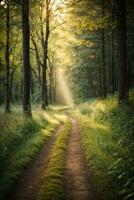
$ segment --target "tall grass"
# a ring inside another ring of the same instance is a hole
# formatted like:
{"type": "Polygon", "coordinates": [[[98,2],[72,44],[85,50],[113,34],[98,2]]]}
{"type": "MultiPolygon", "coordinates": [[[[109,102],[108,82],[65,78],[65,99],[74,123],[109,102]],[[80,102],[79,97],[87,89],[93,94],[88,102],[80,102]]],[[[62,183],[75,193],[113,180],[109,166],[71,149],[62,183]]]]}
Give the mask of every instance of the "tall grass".
{"type": "Polygon", "coordinates": [[[93,172],[94,179],[97,186],[102,194],[104,199],[111,200],[134,200],[134,137],[134,122],[133,103],[130,105],[118,106],[115,98],[110,98],[109,100],[103,101],[98,100],[91,103],[87,103],[80,106],[79,113],[77,110],[77,114],[80,120],[81,128],[81,133],[83,145],[85,152],[86,158],[88,162],[90,168],[93,172]]]}
{"type": "Polygon", "coordinates": [[[17,108],[12,114],[4,114],[0,112],[0,164],[0,199],[5,199],[7,194],[12,187],[15,181],[24,169],[33,158],[38,152],[47,140],[53,133],[55,129],[61,121],[65,121],[65,116],[61,114],[61,113],[57,108],[57,111],[53,111],[53,109],[49,110],[46,112],[42,112],[37,109],[33,110],[33,118],[31,119],[24,118],[17,108]]]}

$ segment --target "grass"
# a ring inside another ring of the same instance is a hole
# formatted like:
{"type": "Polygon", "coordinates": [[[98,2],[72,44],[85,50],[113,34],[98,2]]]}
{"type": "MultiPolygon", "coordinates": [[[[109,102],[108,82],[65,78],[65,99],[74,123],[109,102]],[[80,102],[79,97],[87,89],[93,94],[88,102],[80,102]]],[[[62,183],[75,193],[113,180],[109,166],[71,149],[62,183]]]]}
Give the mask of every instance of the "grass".
{"type": "MultiPolygon", "coordinates": [[[[127,105],[118,106],[116,99],[112,97],[104,101],[98,100],[94,100],[82,104],[70,111],[72,113],[76,115],[79,120],[83,147],[89,168],[92,172],[94,181],[101,195],[104,200],[134,200],[134,120],[134,99],[132,95],[131,102],[127,105]]],[[[37,153],[44,143],[53,133],[57,125],[62,121],[66,122],[66,117],[62,114],[64,110],[68,110],[68,108],[55,107],[51,107],[45,112],[39,112],[39,108],[35,108],[33,112],[33,119],[26,120],[20,113],[19,109],[14,109],[13,114],[4,115],[0,110],[0,131],[1,129],[0,138],[0,199],[4,199],[5,195],[10,190],[18,176],[22,173],[24,169],[37,153]]],[[[68,121],[65,126],[52,149],[51,159],[48,164],[48,168],[44,175],[44,183],[38,200],[61,200],[65,199],[64,176],[64,158],[69,134],[71,126],[68,121]]]]}
{"type": "Polygon", "coordinates": [[[1,110],[0,115],[0,131],[1,129],[0,136],[0,199],[5,199],[7,194],[13,186],[15,182],[18,177],[22,173],[24,169],[30,162],[39,151],[47,140],[53,134],[55,129],[62,120],[63,122],[66,118],[65,115],[61,114],[61,112],[58,108],[56,111],[51,108],[46,112],[42,112],[37,109],[34,109],[33,114],[33,119],[28,119],[24,118],[18,108],[11,114],[4,114],[1,110]]]}
{"type": "Polygon", "coordinates": [[[64,178],[64,174],[65,156],[65,152],[67,147],[67,143],[71,127],[71,123],[69,122],[67,122],[64,127],[59,136],[55,144],[52,149],[51,156],[51,158],[48,164],[47,170],[44,175],[44,180],[45,180],[39,196],[38,200],[61,200],[65,199],[65,189],[64,182],[65,182],[64,178]]]}
{"type": "Polygon", "coordinates": [[[134,137],[134,120],[133,105],[132,101],[129,105],[120,106],[118,107],[116,99],[112,97],[105,101],[97,100],[87,103],[80,105],[79,110],[77,110],[76,114],[79,119],[82,139],[83,146],[85,153],[86,158],[90,169],[93,173],[93,178],[97,187],[104,199],[113,200],[134,200],[134,137]]]}

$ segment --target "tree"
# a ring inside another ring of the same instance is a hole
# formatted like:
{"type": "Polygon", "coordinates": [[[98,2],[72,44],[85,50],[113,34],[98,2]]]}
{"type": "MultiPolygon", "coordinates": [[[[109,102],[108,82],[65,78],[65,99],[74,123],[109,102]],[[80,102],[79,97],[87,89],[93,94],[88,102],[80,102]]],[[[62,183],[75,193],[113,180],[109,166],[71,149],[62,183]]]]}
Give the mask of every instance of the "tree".
{"type": "Polygon", "coordinates": [[[31,112],[30,97],[30,51],[29,53],[30,42],[29,35],[30,35],[29,18],[29,0],[22,0],[22,20],[23,38],[23,111],[26,116],[31,116],[31,112]]]}
{"type": "MultiPolygon", "coordinates": [[[[102,67],[101,78],[102,76],[101,85],[102,83],[101,88],[101,95],[103,96],[100,96],[104,99],[106,99],[106,71],[105,67],[106,69],[105,62],[105,30],[103,27],[101,31],[102,41],[102,51],[101,49],[102,57],[102,67]]],[[[102,18],[105,17],[105,2],[106,1],[102,0],[102,18]]]]}
{"type": "Polygon", "coordinates": [[[9,59],[10,55],[10,4],[9,0],[6,0],[6,7],[7,5],[6,12],[6,55],[5,53],[6,61],[6,89],[5,104],[5,110],[6,112],[10,112],[10,57],[9,59]]]}
{"type": "Polygon", "coordinates": [[[115,77],[116,79],[115,74],[115,63],[116,65],[115,60],[115,2],[113,2],[112,5],[112,20],[113,24],[112,31],[112,50],[111,54],[112,52],[111,58],[112,56],[111,71],[111,92],[113,93],[114,92],[116,88],[115,87],[115,77]]]}
{"type": "Polygon", "coordinates": [[[49,2],[50,4],[49,0],[46,0],[46,24],[45,39],[43,39],[44,38],[43,34],[42,37],[43,41],[42,40],[43,50],[43,59],[42,74],[42,104],[41,106],[44,111],[45,109],[45,108],[48,104],[47,83],[47,75],[46,77],[47,71],[47,67],[48,51],[48,42],[50,30],[49,27],[50,29],[49,22],[50,24],[49,19],[50,15],[49,2]]]}
{"type": "Polygon", "coordinates": [[[126,9],[126,0],[118,0],[117,3],[117,18],[118,28],[117,26],[118,34],[118,50],[119,62],[118,66],[119,70],[119,90],[118,99],[119,103],[122,102],[127,101],[128,99],[128,71],[127,54],[127,26],[126,9]]]}

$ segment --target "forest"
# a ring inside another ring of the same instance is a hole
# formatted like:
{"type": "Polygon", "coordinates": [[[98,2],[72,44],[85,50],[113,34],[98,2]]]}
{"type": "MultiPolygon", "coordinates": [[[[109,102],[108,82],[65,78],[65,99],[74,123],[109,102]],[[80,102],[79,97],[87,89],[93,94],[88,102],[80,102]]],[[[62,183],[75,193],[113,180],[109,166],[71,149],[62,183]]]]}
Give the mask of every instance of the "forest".
{"type": "Polygon", "coordinates": [[[18,0],[0,0],[0,200],[123,200],[134,200],[134,78],[134,0],[18,0]]]}

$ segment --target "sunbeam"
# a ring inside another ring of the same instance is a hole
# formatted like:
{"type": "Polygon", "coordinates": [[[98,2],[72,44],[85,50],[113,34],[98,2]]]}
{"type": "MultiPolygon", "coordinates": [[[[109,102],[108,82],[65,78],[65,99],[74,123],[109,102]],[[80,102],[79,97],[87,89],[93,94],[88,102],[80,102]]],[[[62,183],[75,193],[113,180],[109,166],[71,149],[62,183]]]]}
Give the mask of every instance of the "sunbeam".
{"type": "Polygon", "coordinates": [[[66,79],[64,72],[64,70],[60,68],[58,68],[57,71],[57,79],[59,92],[61,97],[62,97],[62,101],[63,101],[65,105],[69,106],[73,106],[74,103],[73,96],[69,87],[69,85],[66,79]]]}

